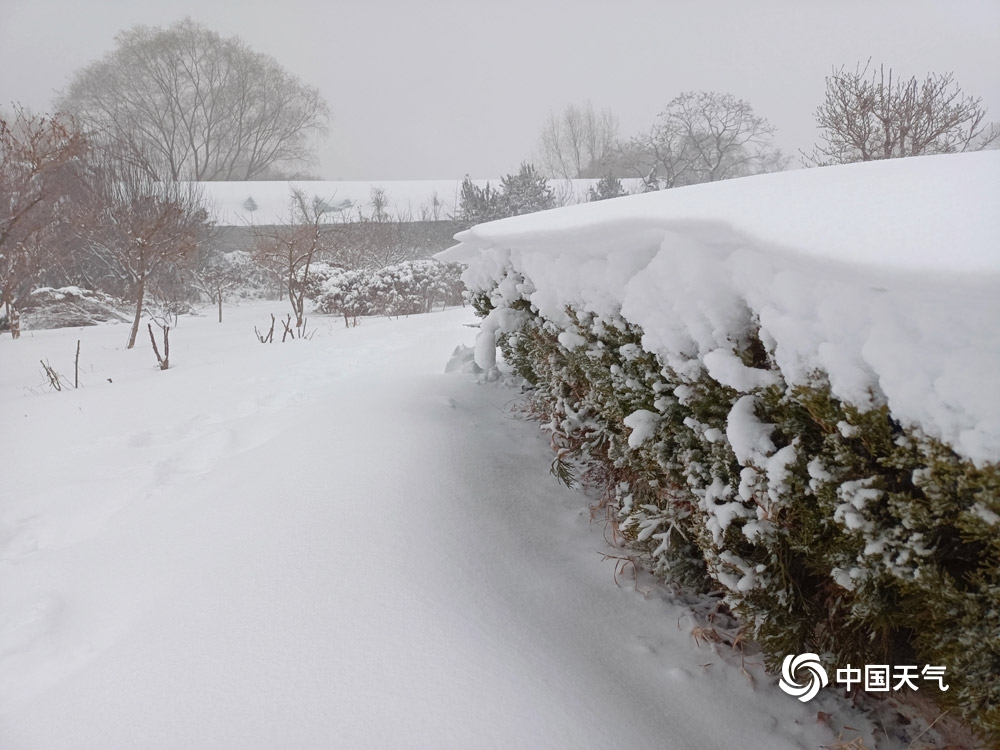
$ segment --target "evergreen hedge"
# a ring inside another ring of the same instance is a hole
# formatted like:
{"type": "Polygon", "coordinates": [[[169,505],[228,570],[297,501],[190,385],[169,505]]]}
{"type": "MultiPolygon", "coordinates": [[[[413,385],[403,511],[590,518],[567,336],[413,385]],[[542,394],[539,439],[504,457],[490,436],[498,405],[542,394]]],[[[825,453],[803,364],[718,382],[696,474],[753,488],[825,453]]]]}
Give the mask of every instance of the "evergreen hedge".
{"type": "Polygon", "coordinates": [[[776,669],[785,655],[815,652],[829,668],[870,664],[946,666],[946,693],[929,681],[919,686],[993,741],[1000,742],[1000,464],[977,466],[913,425],[901,425],[885,405],[862,409],[834,398],[824,373],[817,370],[807,386],[788,386],[748,309],[746,330],[731,332],[733,355],[749,370],[753,386],[741,391],[712,380],[703,366],[696,378],[675,371],[642,346],[642,330],[619,316],[600,317],[583,310],[568,310],[568,326],[543,318],[524,296],[510,292],[533,284],[510,267],[504,280],[473,292],[473,303],[482,317],[508,310],[495,338],[508,365],[530,385],[531,409],[552,438],[557,454],[554,473],[568,479],[574,462],[585,465],[588,479],[599,482],[615,525],[655,573],[699,590],[718,592],[764,650],[769,668],[776,669]]]}

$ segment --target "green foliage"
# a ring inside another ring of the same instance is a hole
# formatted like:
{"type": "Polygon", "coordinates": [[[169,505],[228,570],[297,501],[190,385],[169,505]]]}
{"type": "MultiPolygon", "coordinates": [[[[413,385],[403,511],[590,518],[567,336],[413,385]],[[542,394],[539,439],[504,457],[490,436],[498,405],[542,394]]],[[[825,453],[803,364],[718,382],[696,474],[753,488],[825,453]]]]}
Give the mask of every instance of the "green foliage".
{"type": "Polygon", "coordinates": [[[822,372],[815,373],[808,385],[788,385],[752,324],[733,349],[745,365],[767,373],[759,387],[744,393],[714,381],[703,369],[698,377],[680,375],[642,347],[642,330],[622,319],[567,309],[570,323],[559,325],[536,314],[527,299],[504,299],[481,289],[473,295],[481,315],[500,305],[523,311],[525,323],[517,331],[498,334],[498,344],[507,363],[532,386],[532,409],[557,451],[553,472],[565,482],[564,463],[571,458],[586,467],[582,480],[599,488],[615,529],[639,551],[652,571],[701,591],[717,591],[763,649],[772,668],[787,654],[815,651],[829,664],[945,665],[949,691],[921,688],[990,737],[1000,732],[1000,465],[975,466],[939,441],[898,423],[876,397],[864,409],[835,399],[822,372]],[[627,418],[641,409],[651,413],[657,424],[654,436],[630,446],[627,418]],[[728,430],[749,420],[768,438],[752,450],[733,448],[728,430]]]}
{"type": "Polygon", "coordinates": [[[500,205],[500,193],[488,182],[483,189],[474,184],[468,174],[462,182],[458,214],[455,218],[459,221],[470,226],[504,217],[500,205]]]}
{"type": "Polygon", "coordinates": [[[600,179],[596,186],[592,186],[588,192],[588,201],[596,201],[609,199],[626,196],[626,192],[620,179],[610,174],[600,179]]]}
{"type": "Polygon", "coordinates": [[[459,210],[456,219],[470,226],[489,221],[543,210],[555,207],[555,196],[545,177],[538,174],[533,165],[523,162],[518,173],[504,176],[497,191],[489,182],[482,188],[473,183],[468,175],[463,180],[459,202],[459,210]]]}
{"type": "Polygon", "coordinates": [[[533,165],[528,163],[522,163],[518,173],[504,176],[501,181],[501,196],[500,201],[501,211],[504,216],[515,216],[549,209],[555,207],[555,198],[551,188],[547,185],[547,179],[539,174],[533,165]]]}

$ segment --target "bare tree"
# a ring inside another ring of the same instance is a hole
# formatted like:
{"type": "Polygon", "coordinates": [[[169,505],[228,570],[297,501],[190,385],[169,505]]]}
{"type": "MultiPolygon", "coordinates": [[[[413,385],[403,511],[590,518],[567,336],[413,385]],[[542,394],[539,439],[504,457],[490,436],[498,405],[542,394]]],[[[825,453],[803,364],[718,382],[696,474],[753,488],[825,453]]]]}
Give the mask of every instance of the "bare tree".
{"type": "Polygon", "coordinates": [[[566,179],[593,178],[606,174],[611,167],[618,140],[618,119],[608,107],[596,112],[591,102],[587,101],[582,107],[570,103],[559,115],[551,111],[540,136],[538,161],[543,173],[549,177],[566,179]]]}
{"type": "Polygon", "coordinates": [[[931,154],[953,153],[986,148],[1000,136],[1000,131],[986,120],[987,112],[979,97],[966,96],[954,81],[953,74],[930,74],[921,82],[915,76],[903,81],[883,66],[869,72],[870,59],[863,68],[859,64],[853,73],[841,68],[826,78],[826,93],[824,101],[816,110],[815,117],[821,132],[820,141],[811,154],[802,153],[802,161],[806,166],[845,163],[931,154]]]}
{"type": "Polygon", "coordinates": [[[291,192],[289,221],[284,225],[254,228],[254,255],[258,262],[283,279],[295,319],[295,327],[301,331],[304,321],[304,308],[310,277],[310,270],[314,263],[333,248],[331,226],[336,217],[336,210],[332,208],[331,201],[315,197],[310,200],[301,189],[293,188],[291,192]]]}
{"type": "Polygon", "coordinates": [[[397,209],[390,212],[388,197],[383,188],[374,186],[370,192],[367,214],[363,207],[358,207],[356,214],[350,216],[351,223],[345,233],[345,241],[339,245],[331,260],[341,268],[374,270],[400,263],[413,257],[416,251],[404,228],[412,222],[412,216],[397,209]]]}
{"type": "Polygon", "coordinates": [[[198,187],[189,183],[155,180],[135,164],[123,162],[108,154],[102,154],[92,167],[92,201],[74,221],[88,249],[90,262],[113,284],[123,285],[135,303],[135,313],[126,348],[134,346],[150,281],[160,274],[168,273],[192,256],[208,227],[208,215],[201,203],[198,187]]]}
{"type": "Polygon", "coordinates": [[[136,26],[117,35],[115,50],[78,72],[57,106],[76,115],[85,129],[126,159],[162,180],[246,180],[313,161],[314,136],[325,132],[329,111],[319,92],[283,69],[272,57],[254,52],[239,37],[224,38],[187,18],[167,28],[136,26]]]}
{"type": "Polygon", "coordinates": [[[658,117],[651,130],[632,139],[622,150],[621,160],[632,174],[645,180],[649,189],[659,189],[721,180],[783,169],[789,161],[773,143],[775,128],[763,117],[756,114],[749,103],[730,94],[714,92],[686,92],[672,100],[658,117]]]}
{"type": "Polygon", "coordinates": [[[209,240],[200,247],[197,256],[187,269],[187,279],[192,287],[217,306],[219,323],[223,322],[223,303],[229,298],[238,294],[260,293],[266,285],[266,273],[247,251],[241,250],[222,252],[215,248],[209,240]]]}
{"type": "Polygon", "coordinates": [[[0,115],[0,295],[15,339],[19,334],[17,308],[43,270],[54,263],[56,253],[63,244],[53,235],[61,225],[60,208],[78,192],[86,148],[85,140],[68,119],[33,115],[22,108],[16,108],[10,116],[0,115]]]}
{"type": "Polygon", "coordinates": [[[984,124],[982,132],[978,139],[970,148],[970,150],[996,150],[1000,149],[1000,122],[995,121],[986,126],[984,124]]]}

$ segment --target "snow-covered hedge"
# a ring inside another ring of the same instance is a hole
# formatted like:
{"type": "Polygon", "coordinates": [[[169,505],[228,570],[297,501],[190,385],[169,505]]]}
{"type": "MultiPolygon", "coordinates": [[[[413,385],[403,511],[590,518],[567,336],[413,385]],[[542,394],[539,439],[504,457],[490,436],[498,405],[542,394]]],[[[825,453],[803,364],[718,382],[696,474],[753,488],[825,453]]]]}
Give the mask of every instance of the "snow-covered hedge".
{"type": "Polygon", "coordinates": [[[407,315],[430,312],[437,305],[454,305],[462,303],[464,286],[461,280],[462,267],[458,264],[446,263],[431,259],[423,259],[404,262],[376,270],[343,270],[321,265],[313,269],[307,296],[313,300],[315,309],[323,313],[344,315],[345,323],[367,315],[407,315]]]}
{"type": "Polygon", "coordinates": [[[108,321],[122,322],[129,319],[130,312],[126,303],[102,292],[72,286],[56,289],[49,287],[41,287],[33,290],[29,296],[22,313],[22,327],[27,330],[33,330],[89,326],[108,321]]]}
{"type": "Polygon", "coordinates": [[[469,264],[463,277],[483,318],[476,363],[489,369],[500,346],[502,363],[534,386],[532,407],[552,436],[560,461],[577,456],[600,487],[619,528],[659,574],[721,592],[776,667],[787,654],[817,651],[827,664],[945,665],[951,690],[934,694],[979,729],[1000,739],[1000,336],[1000,215],[992,204],[1000,168],[1000,152],[903,160],[785,173],[609,201],[481,225],[457,236],[462,244],[438,257],[469,264]]]}

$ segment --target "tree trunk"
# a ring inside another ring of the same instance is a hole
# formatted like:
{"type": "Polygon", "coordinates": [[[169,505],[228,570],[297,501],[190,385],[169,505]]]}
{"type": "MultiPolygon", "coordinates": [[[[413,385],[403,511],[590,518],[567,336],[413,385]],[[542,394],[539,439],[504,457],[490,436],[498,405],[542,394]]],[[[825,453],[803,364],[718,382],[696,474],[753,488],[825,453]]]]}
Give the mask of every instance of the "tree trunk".
{"type": "Polygon", "coordinates": [[[290,268],[287,280],[287,293],[288,299],[294,311],[296,310],[296,303],[294,281],[294,273],[290,268]]]}
{"type": "Polygon", "coordinates": [[[18,339],[21,333],[20,314],[19,310],[13,304],[8,302],[7,308],[8,312],[8,322],[11,334],[13,339],[18,339]]]}
{"type": "Polygon", "coordinates": [[[218,322],[222,323],[223,319],[222,300],[222,288],[217,289],[218,307],[218,322]]]}
{"type": "Polygon", "coordinates": [[[144,296],[145,278],[143,274],[139,280],[136,293],[137,297],[136,308],[134,318],[128,342],[126,349],[130,349],[134,347],[141,319],[144,296]]]}

